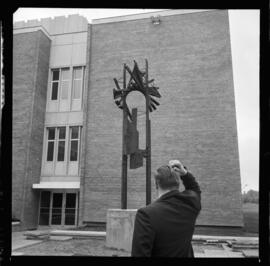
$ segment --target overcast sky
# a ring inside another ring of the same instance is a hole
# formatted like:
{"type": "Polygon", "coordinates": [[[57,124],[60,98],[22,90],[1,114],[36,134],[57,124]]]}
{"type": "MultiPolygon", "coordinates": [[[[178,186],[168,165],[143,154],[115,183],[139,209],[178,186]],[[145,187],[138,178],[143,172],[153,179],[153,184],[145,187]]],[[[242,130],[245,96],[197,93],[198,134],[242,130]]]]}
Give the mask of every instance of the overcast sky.
{"type": "MultiPolygon", "coordinates": [[[[242,189],[246,191],[250,189],[258,190],[259,176],[259,15],[259,10],[246,10],[229,10],[229,17],[231,40],[232,56],[236,105],[239,152],[240,160],[240,166],[242,189]]],[[[86,17],[90,24],[93,19],[139,13],[158,11],[162,9],[85,9],[57,8],[19,8],[14,15],[14,21],[36,19],[73,14],[79,14],[86,17]]]]}

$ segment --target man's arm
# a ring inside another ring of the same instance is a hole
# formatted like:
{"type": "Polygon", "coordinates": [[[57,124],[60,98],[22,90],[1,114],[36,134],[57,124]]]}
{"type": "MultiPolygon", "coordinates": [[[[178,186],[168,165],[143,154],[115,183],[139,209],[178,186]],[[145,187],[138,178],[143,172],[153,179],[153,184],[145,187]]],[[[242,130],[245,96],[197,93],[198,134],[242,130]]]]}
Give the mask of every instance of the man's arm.
{"type": "Polygon", "coordinates": [[[194,196],[190,198],[192,204],[199,212],[201,209],[201,192],[200,187],[195,178],[190,172],[188,172],[184,175],[180,176],[181,180],[182,179],[185,190],[183,193],[188,195],[192,195],[194,196]]]}
{"type": "Polygon", "coordinates": [[[201,192],[200,187],[195,178],[179,160],[172,160],[169,162],[169,166],[175,171],[179,174],[185,188],[184,194],[192,196],[190,199],[191,204],[199,211],[201,210],[201,192]]]}
{"type": "Polygon", "coordinates": [[[131,257],[150,257],[151,255],[154,239],[155,233],[150,223],[150,220],[148,215],[143,210],[143,209],[139,209],[136,214],[135,221],[135,222],[133,235],[131,257]]]}
{"type": "Polygon", "coordinates": [[[183,184],[186,190],[190,190],[195,191],[195,192],[200,194],[201,192],[200,187],[194,176],[189,172],[187,171],[188,172],[184,175],[180,175],[181,180],[182,178],[183,184]]]}

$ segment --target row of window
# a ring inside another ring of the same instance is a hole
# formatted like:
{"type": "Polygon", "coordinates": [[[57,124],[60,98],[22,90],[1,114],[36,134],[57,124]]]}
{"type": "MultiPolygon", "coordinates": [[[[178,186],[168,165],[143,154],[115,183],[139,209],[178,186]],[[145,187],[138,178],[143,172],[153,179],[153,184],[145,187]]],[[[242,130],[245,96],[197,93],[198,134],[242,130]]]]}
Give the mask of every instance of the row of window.
{"type": "Polygon", "coordinates": [[[82,94],[83,80],[84,72],[84,68],[82,67],[73,67],[72,69],[68,68],[62,68],[52,69],[51,72],[51,93],[50,100],[54,101],[59,99],[59,98],[63,100],[67,100],[70,91],[68,90],[71,90],[71,95],[72,99],[80,99],[82,94]],[[70,86],[70,83],[72,79],[72,86],[70,86]],[[71,76],[71,72],[72,70],[72,74],[71,76]]]}
{"type": "Polygon", "coordinates": [[[78,126],[72,126],[70,127],[51,127],[47,128],[47,154],[46,159],[48,162],[57,161],[66,161],[65,155],[68,154],[64,151],[69,151],[68,156],[68,160],[71,161],[78,161],[79,148],[81,128],[78,126]]]}

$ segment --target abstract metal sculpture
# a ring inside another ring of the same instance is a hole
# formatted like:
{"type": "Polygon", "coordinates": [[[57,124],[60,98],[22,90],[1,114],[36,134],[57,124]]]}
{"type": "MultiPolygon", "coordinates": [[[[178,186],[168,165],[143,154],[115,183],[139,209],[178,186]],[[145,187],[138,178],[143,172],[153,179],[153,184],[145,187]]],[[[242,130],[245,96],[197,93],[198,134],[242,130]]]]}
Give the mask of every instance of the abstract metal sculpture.
{"type": "Polygon", "coordinates": [[[123,88],[121,89],[116,78],[114,80],[116,86],[113,90],[113,95],[116,105],[123,110],[123,129],[122,152],[122,171],[121,194],[121,209],[127,209],[127,164],[128,154],[130,157],[130,169],[135,169],[143,166],[143,158],[146,158],[146,204],[151,204],[151,126],[149,116],[149,112],[154,111],[159,104],[153,97],[161,98],[161,96],[158,90],[160,88],[154,86],[154,79],[148,81],[148,61],[145,59],[145,71],[140,70],[136,61],[134,59],[134,67],[131,72],[130,68],[124,63],[123,74],[123,88]],[[139,149],[139,133],[137,129],[137,108],[133,108],[131,113],[127,105],[126,100],[127,95],[133,91],[139,91],[145,96],[146,102],[146,148],[143,150],[139,149]],[[128,83],[126,84],[128,73],[130,77],[128,83]]]}

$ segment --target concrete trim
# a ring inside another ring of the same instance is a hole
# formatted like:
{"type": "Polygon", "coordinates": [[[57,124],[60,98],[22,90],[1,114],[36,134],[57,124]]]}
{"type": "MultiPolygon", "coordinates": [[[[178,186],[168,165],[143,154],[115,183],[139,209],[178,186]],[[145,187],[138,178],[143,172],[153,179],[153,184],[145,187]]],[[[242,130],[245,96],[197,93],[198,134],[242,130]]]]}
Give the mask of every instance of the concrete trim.
{"type": "Polygon", "coordinates": [[[168,16],[185,14],[196,13],[198,12],[213,11],[217,9],[172,9],[174,10],[154,11],[154,12],[135,14],[122,16],[103,18],[97,19],[93,19],[92,22],[93,25],[100,24],[109,23],[126,21],[133,20],[144,19],[149,18],[152,16],[156,16],[158,15],[162,17],[163,16],[168,16]]]}
{"type": "Polygon", "coordinates": [[[34,189],[80,189],[80,182],[41,182],[38,184],[33,184],[32,187],[34,189]]]}
{"type": "Polygon", "coordinates": [[[71,34],[84,33],[89,32],[87,30],[83,30],[81,31],[75,31],[71,32],[63,33],[49,34],[52,36],[66,35],[71,34]]]}
{"type": "Polygon", "coordinates": [[[19,28],[14,28],[13,30],[13,34],[18,34],[25,33],[34,32],[40,30],[51,40],[52,40],[49,33],[48,33],[44,27],[40,26],[35,26],[31,27],[27,27],[19,28]]]}

